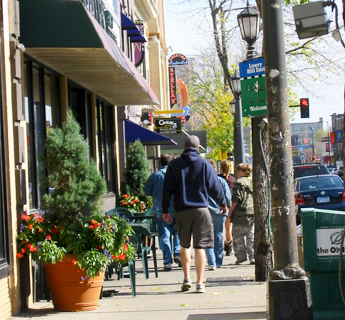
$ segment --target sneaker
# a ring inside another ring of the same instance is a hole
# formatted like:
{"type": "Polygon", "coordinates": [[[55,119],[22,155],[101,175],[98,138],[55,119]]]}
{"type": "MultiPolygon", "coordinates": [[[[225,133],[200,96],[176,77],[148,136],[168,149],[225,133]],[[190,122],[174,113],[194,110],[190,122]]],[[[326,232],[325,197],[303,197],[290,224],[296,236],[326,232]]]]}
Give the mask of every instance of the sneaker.
{"type": "Polygon", "coordinates": [[[248,260],[245,258],[243,259],[236,259],[238,260],[234,263],[237,265],[238,265],[248,260]]]}
{"type": "Polygon", "coordinates": [[[181,287],[181,290],[184,291],[188,291],[191,287],[192,283],[191,279],[187,278],[186,280],[185,278],[181,287]]]}
{"type": "Polygon", "coordinates": [[[205,291],[205,286],[202,284],[196,284],[196,293],[204,293],[205,291]]]}
{"type": "Polygon", "coordinates": [[[164,265],[164,270],[167,271],[171,270],[172,269],[172,265],[169,263],[165,264],[164,265]]]}
{"type": "Polygon", "coordinates": [[[208,270],[211,271],[212,271],[216,270],[216,266],[208,266],[208,270]]]}
{"type": "Polygon", "coordinates": [[[182,263],[180,257],[179,256],[175,256],[174,258],[174,262],[180,267],[182,267],[182,263]]]}

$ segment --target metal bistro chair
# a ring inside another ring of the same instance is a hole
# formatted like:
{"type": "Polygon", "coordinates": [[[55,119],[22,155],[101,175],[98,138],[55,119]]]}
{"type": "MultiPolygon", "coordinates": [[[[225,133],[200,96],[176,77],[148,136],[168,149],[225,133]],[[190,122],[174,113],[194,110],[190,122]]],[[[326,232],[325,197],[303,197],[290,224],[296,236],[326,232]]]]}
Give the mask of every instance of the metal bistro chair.
{"type": "Polygon", "coordinates": [[[155,276],[158,277],[157,257],[156,254],[155,236],[154,233],[151,233],[148,226],[146,222],[132,222],[131,225],[134,232],[139,242],[139,245],[141,249],[142,260],[143,266],[143,271],[147,280],[149,278],[148,265],[148,255],[149,251],[152,251],[153,260],[154,264],[155,276]],[[150,243],[152,239],[152,244],[150,243]]]}
{"type": "MultiPolygon", "coordinates": [[[[136,297],[136,282],[135,273],[136,275],[135,266],[135,260],[131,260],[127,262],[129,263],[124,264],[120,264],[118,265],[112,264],[107,268],[105,278],[107,280],[112,277],[113,272],[113,268],[117,274],[119,279],[123,277],[123,268],[127,266],[128,266],[129,272],[130,281],[132,289],[132,293],[133,297],[136,297]]],[[[125,208],[115,208],[107,212],[107,215],[110,215],[119,214],[120,216],[124,216],[130,219],[133,217],[133,213],[129,210],[125,208]]],[[[134,234],[130,236],[130,240],[136,247],[137,249],[139,246],[139,242],[135,234],[134,234]]]]}

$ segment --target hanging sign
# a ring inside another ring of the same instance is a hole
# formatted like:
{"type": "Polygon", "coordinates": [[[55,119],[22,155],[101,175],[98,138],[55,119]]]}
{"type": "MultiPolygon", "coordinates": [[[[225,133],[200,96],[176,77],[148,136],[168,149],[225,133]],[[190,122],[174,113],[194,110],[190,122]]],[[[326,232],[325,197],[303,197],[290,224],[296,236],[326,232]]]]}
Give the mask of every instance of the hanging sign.
{"type": "MultiPolygon", "coordinates": [[[[141,65],[144,59],[145,55],[145,43],[143,42],[134,42],[134,54],[135,66],[137,67],[141,65]]],[[[144,27],[142,23],[137,23],[137,27],[139,30],[142,36],[144,35],[144,27]]]]}
{"type": "Polygon", "coordinates": [[[242,108],[243,116],[249,117],[262,116],[267,114],[266,92],[265,77],[265,71],[264,58],[259,58],[257,59],[253,59],[242,62],[239,65],[240,72],[241,86],[242,108]]]}
{"type": "Polygon", "coordinates": [[[155,118],[154,121],[154,126],[155,124],[154,131],[156,132],[164,135],[165,134],[177,134],[181,133],[181,119],[179,118],[155,118]]]}
{"type": "Polygon", "coordinates": [[[170,98],[170,108],[171,108],[175,105],[177,101],[176,92],[176,80],[175,67],[169,67],[169,80],[170,98]]]}
{"type": "Polygon", "coordinates": [[[183,54],[177,53],[175,54],[173,54],[169,59],[169,66],[186,65],[188,65],[188,60],[183,54]]]}

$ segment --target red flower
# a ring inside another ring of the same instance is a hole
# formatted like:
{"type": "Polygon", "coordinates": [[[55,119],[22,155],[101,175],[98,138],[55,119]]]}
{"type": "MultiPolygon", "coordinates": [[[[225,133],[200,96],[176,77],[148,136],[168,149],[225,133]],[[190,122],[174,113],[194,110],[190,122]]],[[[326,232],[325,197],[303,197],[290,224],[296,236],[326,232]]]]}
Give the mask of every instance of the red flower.
{"type": "Polygon", "coordinates": [[[72,264],[76,264],[77,261],[74,259],[70,262],[72,262],[72,264]]]}
{"type": "Polygon", "coordinates": [[[95,220],[91,220],[92,225],[93,224],[96,224],[96,221],[95,220]]]}
{"type": "Polygon", "coordinates": [[[32,246],[32,244],[27,244],[27,246],[30,250],[32,246]]]}
{"type": "Polygon", "coordinates": [[[128,250],[128,245],[125,243],[123,246],[123,250],[126,251],[128,250]]]}
{"type": "Polygon", "coordinates": [[[21,248],[21,253],[24,254],[26,253],[24,252],[26,252],[24,248],[21,248]]]}
{"type": "Polygon", "coordinates": [[[37,213],[36,213],[32,215],[34,216],[32,217],[36,218],[37,217],[37,213]]]}
{"type": "Polygon", "coordinates": [[[123,197],[126,198],[129,196],[126,194],[124,194],[123,197]]]}
{"type": "Polygon", "coordinates": [[[110,215],[109,216],[108,214],[107,219],[110,219],[110,215]]]}
{"type": "Polygon", "coordinates": [[[103,249],[103,246],[101,245],[100,244],[99,249],[103,249]]]}
{"type": "Polygon", "coordinates": [[[50,234],[46,236],[46,238],[47,240],[51,240],[51,235],[50,234]]]}
{"type": "Polygon", "coordinates": [[[134,202],[137,203],[138,203],[138,199],[135,199],[134,202]]]}
{"type": "Polygon", "coordinates": [[[133,205],[133,201],[130,201],[130,204],[133,205]]]}
{"type": "Polygon", "coordinates": [[[121,253],[118,257],[119,259],[123,261],[124,259],[125,261],[126,255],[123,253],[121,253]]]}
{"type": "Polygon", "coordinates": [[[32,218],[31,217],[25,214],[22,214],[21,217],[23,220],[28,221],[32,218]]]}
{"type": "Polygon", "coordinates": [[[58,231],[56,226],[54,226],[54,227],[51,231],[51,233],[56,234],[58,231]]]}
{"type": "Polygon", "coordinates": [[[39,228],[38,230],[39,232],[43,232],[42,228],[39,228]]]}
{"type": "Polygon", "coordinates": [[[37,220],[40,224],[41,223],[44,221],[44,218],[40,216],[40,218],[39,216],[37,220]]]}
{"type": "Polygon", "coordinates": [[[30,252],[34,252],[37,251],[37,247],[35,247],[31,246],[29,249],[30,252]]]}
{"type": "Polygon", "coordinates": [[[23,254],[19,253],[16,254],[17,258],[22,258],[23,256],[23,254]]]}
{"type": "Polygon", "coordinates": [[[116,255],[113,255],[112,258],[114,260],[116,260],[117,256],[116,258],[116,255]]]}
{"type": "Polygon", "coordinates": [[[33,228],[33,224],[29,224],[28,227],[30,229],[32,229],[33,228]]]}
{"type": "Polygon", "coordinates": [[[94,225],[90,225],[89,227],[90,229],[94,229],[96,227],[94,225]]]}
{"type": "Polygon", "coordinates": [[[99,222],[97,226],[100,227],[102,224],[99,222]]]}
{"type": "Polygon", "coordinates": [[[122,204],[125,205],[126,205],[126,201],[122,200],[122,204]]]}
{"type": "Polygon", "coordinates": [[[85,267],[81,267],[83,268],[80,270],[85,271],[85,267]]]}

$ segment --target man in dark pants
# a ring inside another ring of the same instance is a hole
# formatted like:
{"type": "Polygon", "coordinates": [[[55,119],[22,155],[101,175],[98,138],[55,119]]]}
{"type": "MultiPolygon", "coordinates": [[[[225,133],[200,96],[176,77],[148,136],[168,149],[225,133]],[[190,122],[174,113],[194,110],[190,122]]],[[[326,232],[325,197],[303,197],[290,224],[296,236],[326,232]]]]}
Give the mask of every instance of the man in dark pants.
{"type": "Polygon", "coordinates": [[[174,194],[175,220],[175,224],[179,235],[181,248],[180,254],[184,275],[184,279],[181,288],[182,291],[187,291],[191,288],[190,269],[191,255],[190,251],[191,241],[191,237],[193,234],[193,246],[195,250],[195,264],[197,275],[196,292],[201,293],[205,292],[205,288],[203,282],[204,271],[206,260],[205,248],[213,247],[214,239],[212,218],[208,208],[209,203],[208,199],[210,195],[219,204],[221,213],[226,214],[226,201],[223,190],[216,173],[211,164],[206,160],[201,157],[198,150],[200,143],[198,137],[194,136],[188,136],[185,142],[185,149],[180,158],[171,161],[168,167],[163,187],[162,209],[163,209],[162,219],[170,224],[172,220],[168,210],[170,199],[174,194]]]}

